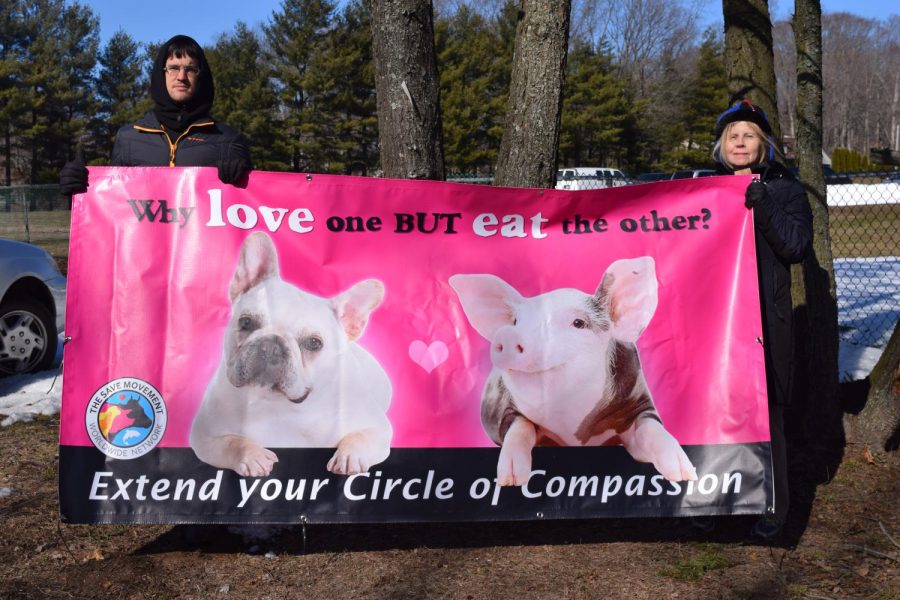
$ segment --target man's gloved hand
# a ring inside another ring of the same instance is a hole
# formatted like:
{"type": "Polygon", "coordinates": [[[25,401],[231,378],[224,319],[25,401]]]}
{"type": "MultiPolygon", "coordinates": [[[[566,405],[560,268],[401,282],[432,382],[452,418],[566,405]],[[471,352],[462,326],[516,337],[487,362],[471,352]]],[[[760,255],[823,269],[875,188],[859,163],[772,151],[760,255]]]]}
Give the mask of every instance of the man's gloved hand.
{"type": "Polygon", "coordinates": [[[80,145],[76,149],[75,157],[73,161],[66,162],[60,172],[60,178],[59,182],[61,195],[70,196],[74,194],[84,193],[88,187],[88,171],[85,165],[83,151],[80,145]]]}
{"type": "Polygon", "coordinates": [[[218,162],[217,166],[218,170],[218,177],[223,183],[235,185],[243,181],[252,167],[250,161],[245,157],[235,157],[231,158],[226,158],[218,162]]]}
{"type": "Polygon", "coordinates": [[[748,209],[751,208],[758,207],[768,198],[768,192],[765,184],[758,180],[753,180],[746,189],[745,196],[745,205],[748,209]]]}

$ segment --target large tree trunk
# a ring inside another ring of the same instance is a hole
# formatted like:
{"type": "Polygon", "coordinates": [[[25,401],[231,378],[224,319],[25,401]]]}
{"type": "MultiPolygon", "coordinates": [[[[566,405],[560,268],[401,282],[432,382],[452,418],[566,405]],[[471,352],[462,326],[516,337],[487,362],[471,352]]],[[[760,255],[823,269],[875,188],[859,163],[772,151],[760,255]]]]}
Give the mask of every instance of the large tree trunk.
{"type": "Polygon", "coordinates": [[[439,99],[439,82],[434,45],[433,13],[431,2],[424,0],[371,0],[372,25],[381,166],[385,176],[393,178],[443,180],[445,176],[443,155],[442,128],[439,99]]]}
{"type": "Polygon", "coordinates": [[[766,111],[773,129],[773,136],[781,150],[782,138],[778,118],[776,84],[773,53],[773,42],[772,29],[767,0],[723,0],[723,11],[725,30],[725,53],[726,71],[728,76],[730,103],[746,98],[766,111]]]}
{"type": "Polygon", "coordinates": [[[554,186],[559,136],[562,96],[570,18],[570,0],[521,0],[511,79],[510,94],[504,131],[499,152],[495,180],[496,185],[550,188],[554,186]]]}
{"type": "Polygon", "coordinates": [[[861,414],[846,417],[850,435],[854,440],[875,447],[881,447],[888,451],[896,451],[900,446],[900,321],[894,327],[893,333],[878,362],[873,369],[868,379],[868,386],[860,389],[868,393],[861,414]]]}
{"type": "Polygon", "coordinates": [[[797,367],[797,377],[795,418],[802,433],[804,450],[808,455],[804,462],[812,468],[822,468],[831,475],[842,454],[844,439],[841,403],[838,394],[838,328],[836,294],[825,183],[821,164],[822,148],[822,57],[820,0],[796,0],[793,26],[797,53],[797,151],[801,180],[806,189],[813,215],[813,247],[810,256],[800,265],[795,265],[792,273],[794,284],[792,291],[797,331],[794,356],[797,367]]]}

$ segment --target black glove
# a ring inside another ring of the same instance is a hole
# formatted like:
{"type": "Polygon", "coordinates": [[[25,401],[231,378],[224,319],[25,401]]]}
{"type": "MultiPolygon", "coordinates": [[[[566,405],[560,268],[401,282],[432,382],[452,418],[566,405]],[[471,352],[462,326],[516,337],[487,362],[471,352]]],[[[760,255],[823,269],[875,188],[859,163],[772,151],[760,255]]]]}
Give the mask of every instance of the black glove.
{"type": "Polygon", "coordinates": [[[60,172],[60,194],[66,196],[70,196],[74,194],[84,193],[88,187],[88,171],[86,167],[81,146],[79,145],[76,149],[75,157],[73,161],[66,162],[60,172]]]}
{"type": "Polygon", "coordinates": [[[758,180],[754,180],[748,186],[745,193],[745,206],[748,208],[761,207],[761,204],[768,199],[768,192],[765,184],[758,180]]]}
{"type": "Polygon", "coordinates": [[[232,158],[226,158],[218,162],[217,166],[218,170],[218,177],[223,183],[235,185],[245,180],[246,176],[252,168],[249,160],[245,157],[234,157],[232,158]]]}

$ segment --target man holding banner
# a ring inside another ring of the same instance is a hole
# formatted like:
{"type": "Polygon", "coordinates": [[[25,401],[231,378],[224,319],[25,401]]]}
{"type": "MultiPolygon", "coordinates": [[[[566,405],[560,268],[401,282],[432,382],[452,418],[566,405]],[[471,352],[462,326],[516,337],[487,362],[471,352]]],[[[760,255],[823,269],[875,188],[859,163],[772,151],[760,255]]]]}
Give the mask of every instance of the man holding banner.
{"type": "MultiPolygon", "coordinates": [[[[241,134],[224,123],[215,121],[209,115],[214,99],[215,88],[212,73],[203,51],[197,42],[188,36],[176,35],[161,46],[153,63],[150,82],[150,92],[155,107],[134,123],[120,128],[113,147],[111,164],[115,166],[215,166],[222,183],[237,184],[243,182],[251,168],[250,154],[246,142],[241,134]]],[[[88,175],[80,148],[74,161],[66,163],[60,173],[60,192],[67,195],[85,192],[88,185],[88,175]]]]}

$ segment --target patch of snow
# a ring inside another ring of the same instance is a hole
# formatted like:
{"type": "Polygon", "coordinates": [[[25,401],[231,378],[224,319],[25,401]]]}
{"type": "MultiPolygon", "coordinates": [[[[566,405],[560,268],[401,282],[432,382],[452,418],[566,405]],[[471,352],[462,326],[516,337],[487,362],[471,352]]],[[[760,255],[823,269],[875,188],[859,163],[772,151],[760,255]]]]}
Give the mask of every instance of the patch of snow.
{"type": "Polygon", "coordinates": [[[57,368],[33,374],[23,374],[0,378],[0,414],[6,415],[0,425],[7,426],[20,421],[27,422],[33,420],[36,415],[52,415],[59,412],[61,404],[62,377],[57,368]]]}

